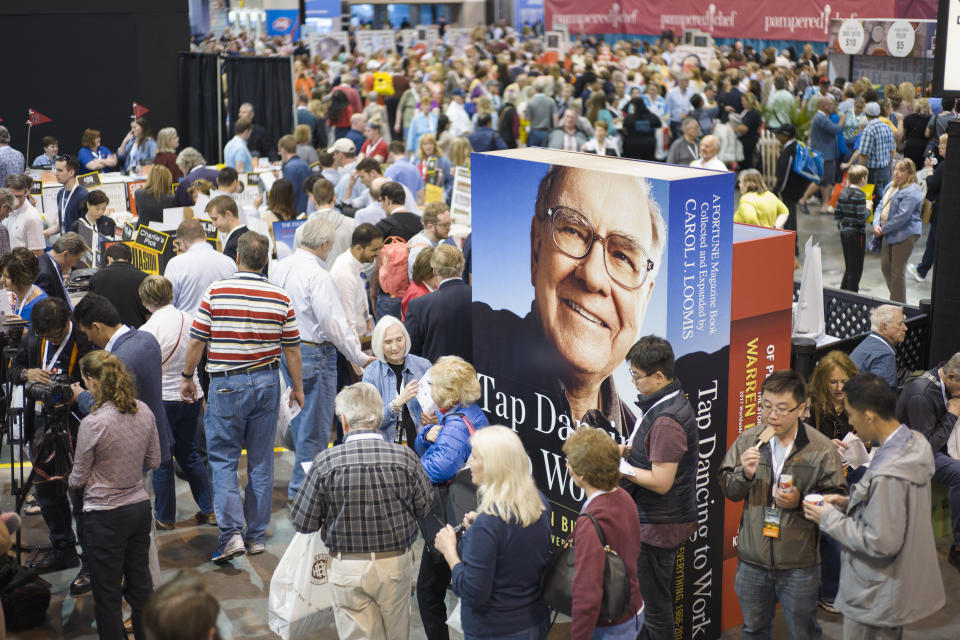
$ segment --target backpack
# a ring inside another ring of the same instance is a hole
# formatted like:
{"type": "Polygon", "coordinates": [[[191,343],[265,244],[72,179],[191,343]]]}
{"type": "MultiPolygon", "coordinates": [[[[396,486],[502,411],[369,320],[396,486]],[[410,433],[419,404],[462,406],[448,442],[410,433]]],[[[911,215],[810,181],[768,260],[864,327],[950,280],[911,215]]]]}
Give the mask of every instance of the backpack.
{"type": "Polygon", "coordinates": [[[373,91],[382,96],[393,96],[395,93],[392,74],[382,71],[378,71],[373,74],[373,91]]]}
{"type": "Polygon", "coordinates": [[[20,631],[40,626],[44,623],[51,598],[50,585],[30,571],[17,565],[16,561],[10,556],[2,556],[0,560],[0,599],[5,616],[6,628],[11,631],[20,631]]]}
{"type": "Polygon", "coordinates": [[[822,179],[824,170],[823,165],[823,153],[809,147],[798,140],[796,142],[796,152],[792,168],[793,172],[813,182],[819,183],[822,179]]]}
{"type": "Polygon", "coordinates": [[[429,246],[421,243],[409,244],[400,236],[390,236],[383,243],[380,254],[381,260],[378,275],[380,289],[393,297],[404,297],[410,284],[408,276],[408,267],[409,249],[415,246],[429,246]]]}

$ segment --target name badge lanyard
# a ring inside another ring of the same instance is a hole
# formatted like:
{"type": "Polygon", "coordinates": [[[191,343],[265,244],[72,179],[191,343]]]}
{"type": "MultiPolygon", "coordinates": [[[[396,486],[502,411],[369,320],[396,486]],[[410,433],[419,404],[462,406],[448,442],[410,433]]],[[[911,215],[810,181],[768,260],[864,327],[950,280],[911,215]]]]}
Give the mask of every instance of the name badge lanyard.
{"type": "Polygon", "coordinates": [[[74,186],[69,193],[65,194],[65,195],[62,201],[62,206],[60,212],[59,211],[60,217],[59,222],[61,226],[61,233],[68,231],[62,228],[65,218],[65,213],[69,202],[77,187],[77,183],[75,182],[74,186]]]}
{"type": "Polygon", "coordinates": [[[657,406],[662,403],[675,397],[679,394],[679,389],[678,389],[662,398],[655,403],[645,412],[641,412],[635,423],[635,426],[627,442],[627,446],[631,446],[642,422],[644,415],[648,414],[657,406]]]}
{"type": "MultiPolygon", "coordinates": [[[[58,361],[58,359],[66,345],[70,340],[69,334],[66,339],[62,341],[58,348],[53,354],[49,362],[47,359],[47,355],[50,349],[50,340],[43,340],[43,347],[41,357],[41,369],[49,373],[53,369],[53,365],[58,361]]],[[[42,409],[43,402],[39,401],[36,401],[35,406],[35,411],[39,413],[42,409]]]]}
{"type": "MultiPolygon", "coordinates": [[[[779,486],[779,479],[786,461],[789,456],[795,442],[791,441],[789,445],[786,446],[783,456],[778,464],[777,463],[774,446],[770,444],[771,454],[771,460],[773,471],[773,482],[774,486],[779,486]]],[[[773,505],[776,506],[774,500],[773,505]]]]}

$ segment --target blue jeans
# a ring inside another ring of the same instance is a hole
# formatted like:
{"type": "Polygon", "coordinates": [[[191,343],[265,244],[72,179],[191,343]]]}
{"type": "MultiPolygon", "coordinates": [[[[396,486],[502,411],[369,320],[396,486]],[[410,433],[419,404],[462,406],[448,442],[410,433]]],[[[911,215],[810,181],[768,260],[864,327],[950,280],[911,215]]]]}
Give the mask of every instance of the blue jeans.
{"type": "MultiPolygon", "coordinates": [[[[291,423],[290,427],[295,449],[295,462],[288,488],[288,497],[292,499],[296,496],[306,476],[301,463],[311,461],[328,446],[334,414],[334,401],[337,389],[337,349],[332,345],[323,346],[301,343],[302,372],[305,401],[302,410],[291,423]]],[[[285,380],[290,384],[289,375],[285,365],[282,369],[285,380]]]]}
{"type": "Polygon", "coordinates": [[[885,167],[868,168],[868,183],[876,185],[874,189],[876,208],[882,200],[883,193],[892,176],[892,169],[889,165],[885,167]]]}
{"type": "Polygon", "coordinates": [[[817,619],[817,600],[820,583],[820,565],[805,568],[782,570],[767,569],[739,561],[735,577],[735,591],[738,597],[744,619],[742,634],[743,640],[773,640],[773,622],[777,601],[781,605],[791,640],[818,640],[822,638],[822,631],[817,619]]]}
{"type": "Polygon", "coordinates": [[[954,544],[960,546],[960,462],[941,452],[936,452],[934,456],[935,466],[935,473],[933,477],[933,482],[948,485],[948,496],[951,512],[951,518],[954,540],[954,544]]]}
{"type": "Polygon", "coordinates": [[[242,533],[246,522],[246,542],[263,542],[270,519],[273,487],[274,463],[273,449],[279,408],[279,381],[276,370],[267,370],[211,378],[205,420],[208,457],[212,471],[214,494],[214,509],[220,530],[219,541],[221,546],[236,533],[242,533]],[[243,500],[241,500],[237,474],[241,452],[245,445],[247,452],[247,471],[248,479],[243,500]]]}
{"type": "Polygon", "coordinates": [[[831,602],[835,600],[838,592],[841,563],[841,545],[827,534],[820,532],[821,573],[821,586],[819,592],[820,599],[831,602]]]}
{"type": "Polygon", "coordinates": [[[378,293],[376,309],[376,322],[386,315],[391,315],[401,320],[402,309],[401,306],[402,299],[392,297],[382,291],[378,293]]]}
{"type": "MultiPolygon", "coordinates": [[[[213,512],[213,501],[211,484],[206,467],[197,447],[197,429],[201,406],[200,402],[189,403],[177,401],[163,401],[164,410],[173,433],[172,456],[179,464],[190,487],[194,500],[202,513],[207,514],[213,512]]],[[[153,473],[152,481],[155,495],[154,514],[156,520],[169,525],[176,521],[176,496],[174,467],[172,459],[157,468],[153,473]]]]}
{"type": "Polygon", "coordinates": [[[549,132],[549,129],[532,129],[528,132],[527,139],[527,147],[545,147],[549,132]]]}
{"type": "Polygon", "coordinates": [[[639,612],[636,616],[620,624],[595,628],[591,636],[591,640],[635,640],[643,627],[644,617],[643,612],[639,612]]]}
{"type": "Polygon", "coordinates": [[[465,640],[545,640],[549,630],[549,620],[544,620],[541,624],[519,632],[507,635],[487,636],[475,635],[465,632],[464,635],[465,640]]]}

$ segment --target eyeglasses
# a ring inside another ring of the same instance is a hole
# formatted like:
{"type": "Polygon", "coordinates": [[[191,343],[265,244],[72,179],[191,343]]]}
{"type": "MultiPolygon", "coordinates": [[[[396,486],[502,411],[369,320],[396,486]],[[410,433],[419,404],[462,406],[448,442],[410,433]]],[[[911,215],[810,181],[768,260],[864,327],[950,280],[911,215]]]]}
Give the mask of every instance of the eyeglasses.
{"type": "Polygon", "coordinates": [[[62,329],[49,334],[43,334],[37,333],[36,336],[41,339],[50,341],[59,339],[63,333],[63,329],[62,329]]]}
{"type": "Polygon", "coordinates": [[[635,371],[631,369],[630,372],[631,377],[635,383],[647,377],[654,375],[655,374],[648,374],[641,376],[637,375],[635,371]]]}
{"type": "Polygon", "coordinates": [[[791,413],[804,403],[800,402],[795,406],[788,409],[781,406],[777,406],[767,403],[761,403],[761,409],[765,415],[786,415],[791,413]]]}
{"type": "Polygon", "coordinates": [[[588,255],[592,249],[594,242],[599,242],[604,248],[604,262],[608,275],[618,284],[628,290],[636,290],[642,286],[655,265],[642,247],[628,237],[618,234],[609,234],[605,237],[598,235],[591,224],[582,213],[572,208],[561,206],[547,209],[546,214],[551,220],[552,237],[557,248],[566,255],[575,259],[582,259],[588,255]]]}

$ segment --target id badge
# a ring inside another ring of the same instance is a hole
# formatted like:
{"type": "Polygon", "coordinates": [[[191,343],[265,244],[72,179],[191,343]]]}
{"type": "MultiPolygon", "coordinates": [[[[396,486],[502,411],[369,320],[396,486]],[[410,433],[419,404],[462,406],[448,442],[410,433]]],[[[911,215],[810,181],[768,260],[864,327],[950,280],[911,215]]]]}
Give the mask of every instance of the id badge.
{"type": "Polygon", "coordinates": [[[768,507],[764,509],[764,518],[763,535],[767,537],[778,538],[780,533],[781,509],[776,507],[768,507]]]}

